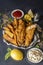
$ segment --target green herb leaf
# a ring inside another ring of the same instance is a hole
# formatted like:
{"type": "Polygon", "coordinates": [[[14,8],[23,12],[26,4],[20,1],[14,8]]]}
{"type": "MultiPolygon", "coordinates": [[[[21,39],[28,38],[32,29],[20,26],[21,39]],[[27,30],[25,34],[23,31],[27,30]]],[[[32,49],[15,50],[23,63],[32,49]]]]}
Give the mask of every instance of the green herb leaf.
{"type": "Polygon", "coordinates": [[[10,56],[10,52],[9,52],[5,54],[5,60],[7,60],[10,56]]]}
{"type": "Polygon", "coordinates": [[[9,18],[9,21],[12,22],[12,18],[9,18]]]}
{"type": "Polygon", "coordinates": [[[7,48],[8,53],[10,50],[11,52],[11,48],[7,48]]]}
{"type": "Polygon", "coordinates": [[[34,46],[37,48],[40,48],[40,46],[38,45],[34,46]]]}

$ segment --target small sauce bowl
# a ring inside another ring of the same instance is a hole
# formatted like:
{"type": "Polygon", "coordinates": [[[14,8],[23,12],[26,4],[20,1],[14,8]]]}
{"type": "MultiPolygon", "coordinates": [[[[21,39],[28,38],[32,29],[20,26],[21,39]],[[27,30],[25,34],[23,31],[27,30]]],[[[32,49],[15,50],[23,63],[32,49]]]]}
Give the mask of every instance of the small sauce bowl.
{"type": "Polygon", "coordinates": [[[31,63],[38,63],[41,62],[43,60],[43,52],[39,49],[38,48],[31,48],[30,50],[27,51],[27,59],[28,59],[28,61],[30,61],[31,63]],[[38,58],[37,61],[36,58],[38,58]],[[39,57],[38,55],[40,55],[39,57]],[[36,51],[38,51],[36,52],[36,51]],[[34,51],[34,52],[33,51],[34,51]],[[38,52],[38,53],[37,52],[38,52]]]}
{"type": "Polygon", "coordinates": [[[24,12],[23,11],[19,9],[16,9],[12,11],[11,14],[12,17],[18,19],[22,18],[24,16],[24,12]]]}

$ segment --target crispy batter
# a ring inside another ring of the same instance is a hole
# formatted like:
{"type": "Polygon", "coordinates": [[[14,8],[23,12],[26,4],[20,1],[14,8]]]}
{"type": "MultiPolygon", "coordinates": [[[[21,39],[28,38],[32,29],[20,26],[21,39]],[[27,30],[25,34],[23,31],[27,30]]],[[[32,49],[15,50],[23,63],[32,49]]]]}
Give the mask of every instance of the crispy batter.
{"type": "Polygon", "coordinates": [[[11,30],[7,27],[3,27],[4,30],[9,30],[7,31],[11,30]]]}
{"type": "Polygon", "coordinates": [[[36,29],[36,24],[33,24],[27,27],[26,28],[26,33],[28,33],[28,30],[32,30],[33,29],[31,28],[36,29]]]}
{"type": "Polygon", "coordinates": [[[13,34],[14,32],[14,30],[11,24],[8,24],[7,26],[10,30],[13,34]]]}
{"type": "Polygon", "coordinates": [[[36,28],[36,26],[32,25],[31,26],[26,28],[26,37],[25,42],[25,46],[29,46],[33,38],[34,33],[36,28]]]}
{"type": "Polygon", "coordinates": [[[15,18],[13,22],[12,23],[12,24],[15,30],[17,28],[18,24],[18,22],[16,18],[15,18]]]}
{"type": "Polygon", "coordinates": [[[5,30],[7,31],[3,31],[10,37],[13,38],[14,34],[13,36],[13,33],[10,33],[12,32],[5,30]]]}
{"type": "Polygon", "coordinates": [[[3,34],[3,38],[9,42],[13,43],[15,45],[20,46],[27,47],[31,44],[34,34],[36,28],[36,24],[33,24],[29,22],[27,26],[26,26],[25,22],[21,19],[17,20],[18,19],[14,19],[14,21],[10,24],[9,24],[5,27],[4,28],[4,32],[6,33],[3,34]]]}
{"type": "Polygon", "coordinates": [[[17,37],[17,41],[19,46],[23,46],[24,45],[24,41],[25,33],[24,34],[25,28],[24,23],[21,19],[17,22],[19,22],[19,25],[17,29],[17,35],[16,33],[17,37]]]}
{"type": "Polygon", "coordinates": [[[5,35],[4,33],[3,38],[9,42],[13,43],[11,44],[17,45],[17,42],[16,44],[15,39],[10,38],[6,33],[5,35]]]}
{"type": "Polygon", "coordinates": [[[18,22],[19,22],[18,29],[19,30],[21,31],[25,28],[24,21],[23,22],[21,18],[18,22]]]}
{"type": "Polygon", "coordinates": [[[17,43],[17,37],[15,33],[14,36],[15,43],[17,43]]]}
{"type": "Polygon", "coordinates": [[[17,33],[17,41],[19,46],[23,46],[24,44],[24,42],[25,38],[24,40],[25,34],[24,36],[23,30],[21,33],[17,33]]]}

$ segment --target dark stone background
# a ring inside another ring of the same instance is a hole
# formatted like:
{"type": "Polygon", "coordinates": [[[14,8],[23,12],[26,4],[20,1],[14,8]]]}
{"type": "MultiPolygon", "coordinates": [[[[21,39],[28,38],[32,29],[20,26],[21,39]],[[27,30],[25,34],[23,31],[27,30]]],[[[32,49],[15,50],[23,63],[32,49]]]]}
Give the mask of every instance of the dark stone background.
{"type": "MultiPolygon", "coordinates": [[[[12,10],[17,8],[21,9],[25,12],[26,12],[30,9],[31,9],[35,12],[39,13],[40,15],[41,17],[42,15],[42,19],[37,23],[43,28],[43,0],[0,0],[0,12],[6,10],[12,10]]],[[[14,48],[12,46],[8,46],[3,42],[2,37],[2,30],[0,30],[0,65],[43,65],[43,62],[42,62],[38,64],[33,64],[29,62],[28,63],[26,57],[26,53],[27,49],[26,51],[24,50],[23,50],[25,57],[23,61],[17,62],[11,59],[11,58],[6,61],[4,60],[4,56],[7,51],[5,50],[9,47],[14,48]]]]}

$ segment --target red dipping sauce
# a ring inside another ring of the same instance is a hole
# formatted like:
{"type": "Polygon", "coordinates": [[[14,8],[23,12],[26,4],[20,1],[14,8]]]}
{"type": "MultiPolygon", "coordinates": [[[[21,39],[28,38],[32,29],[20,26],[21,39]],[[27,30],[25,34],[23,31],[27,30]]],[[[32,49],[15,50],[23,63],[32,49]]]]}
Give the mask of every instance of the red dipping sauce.
{"type": "Polygon", "coordinates": [[[19,9],[16,9],[12,11],[11,14],[12,17],[15,18],[19,19],[23,17],[24,16],[24,12],[23,11],[19,9]]]}
{"type": "Polygon", "coordinates": [[[17,17],[21,17],[22,16],[22,12],[20,11],[16,11],[13,13],[13,17],[14,15],[17,19],[17,17]]]}

